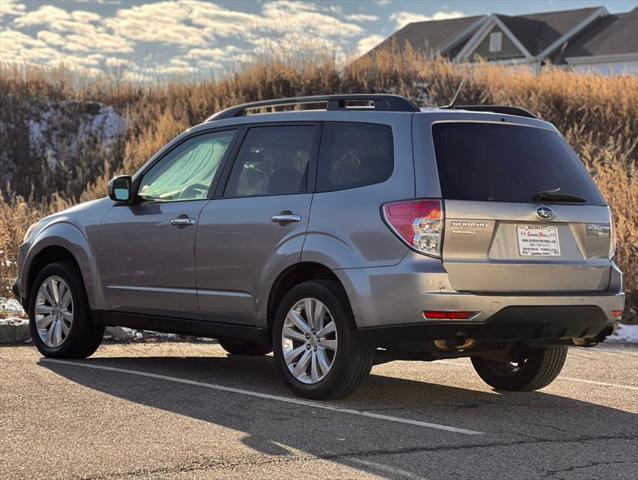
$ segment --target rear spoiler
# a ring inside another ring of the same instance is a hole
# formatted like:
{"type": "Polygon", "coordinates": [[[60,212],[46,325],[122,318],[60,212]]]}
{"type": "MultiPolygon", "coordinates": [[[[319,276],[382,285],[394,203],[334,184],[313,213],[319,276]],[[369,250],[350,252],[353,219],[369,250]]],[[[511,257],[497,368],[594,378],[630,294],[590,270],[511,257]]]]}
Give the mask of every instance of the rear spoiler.
{"type": "Polygon", "coordinates": [[[439,107],[445,109],[464,110],[482,112],[489,112],[533,118],[538,118],[537,116],[525,109],[518,107],[499,105],[455,105],[453,106],[439,107]]]}

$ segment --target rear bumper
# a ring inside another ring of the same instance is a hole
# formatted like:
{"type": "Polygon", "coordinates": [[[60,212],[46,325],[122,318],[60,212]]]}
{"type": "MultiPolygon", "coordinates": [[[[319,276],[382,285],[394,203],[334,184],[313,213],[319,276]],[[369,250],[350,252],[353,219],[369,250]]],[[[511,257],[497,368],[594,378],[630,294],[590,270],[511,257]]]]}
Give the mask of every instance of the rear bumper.
{"type": "Polygon", "coordinates": [[[350,300],[358,329],[365,335],[409,338],[415,336],[426,339],[447,339],[461,331],[467,336],[498,340],[513,339],[540,339],[583,338],[594,337],[618,321],[612,312],[624,309],[625,296],[622,290],[622,274],[613,263],[607,291],[586,292],[482,293],[458,292],[452,288],[447,274],[440,261],[412,254],[395,266],[387,267],[335,270],[350,300]],[[423,315],[425,310],[477,312],[470,321],[426,320],[423,315]]]}
{"type": "Polygon", "coordinates": [[[360,329],[361,338],[367,343],[382,347],[400,347],[408,350],[418,349],[419,343],[438,339],[469,338],[486,342],[508,342],[523,341],[533,343],[549,343],[577,338],[592,341],[601,341],[617,327],[617,321],[609,320],[599,307],[591,306],[518,306],[505,308],[490,317],[487,321],[479,323],[472,321],[461,322],[457,321],[448,322],[442,321],[431,322],[425,321],[421,324],[393,325],[360,329]]]}

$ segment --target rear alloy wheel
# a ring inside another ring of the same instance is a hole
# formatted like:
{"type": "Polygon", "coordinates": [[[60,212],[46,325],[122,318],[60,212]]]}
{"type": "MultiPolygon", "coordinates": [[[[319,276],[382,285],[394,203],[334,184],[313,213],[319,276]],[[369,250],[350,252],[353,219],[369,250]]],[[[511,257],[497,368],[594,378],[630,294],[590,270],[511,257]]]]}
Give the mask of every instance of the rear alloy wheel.
{"type": "Polygon", "coordinates": [[[374,349],[370,348],[359,341],[350,309],[347,300],[335,282],[325,281],[309,281],[294,287],[285,297],[280,305],[273,324],[273,342],[276,364],[288,387],[298,395],[315,399],[334,399],[343,397],[351,393],[367,376],[374,360],[374,349]]]}
{"type": "Polygon", "coordinates": [[[513,391],[531,391],[540,389],[552,383],[560,373],[565,363],[568,347],[560,345],[553,345],[542,347],[527,347],[517,353],[516,358],[509,362],[495,361],[480,357],[472,357],[471,361],[478,375],[488,384],[498,390],[513,391]]]}
{"type": "Polygon", "coordinates": [[[38,274],[33,283],[29,300],[29,315],[32,340],[38,349],[44,356],[58,358],[84,358],[90,356],[100,345],[105,327],[93,324],[81,274],[74,264],[66,262],[48,264],[38,274]]]}
{"type": "Polygon", "coordinates": [[[315,384],[322,380],[331,370],[337,353],[338,339],[335,322],[330,312],[322,302],[314,298],[304,298],[295,303],[286,316],[281,338],[283,358],[291,374],[299,381],[306,384],[315,384]]]}

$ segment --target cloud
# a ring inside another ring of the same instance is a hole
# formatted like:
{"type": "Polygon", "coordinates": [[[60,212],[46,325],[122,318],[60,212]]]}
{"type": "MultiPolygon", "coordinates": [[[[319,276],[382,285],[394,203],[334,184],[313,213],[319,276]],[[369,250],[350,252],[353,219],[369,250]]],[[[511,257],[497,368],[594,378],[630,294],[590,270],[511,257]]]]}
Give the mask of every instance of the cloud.
{"type": "Polygon", "coordinates": [[[304,57],[312,62],[325,57],[344,58],[347,44],[364,48],[380,39],[378,35],[367,35],[360,23],[379,20],[377,16],[365,13],[344,15],[340,8],[295,0],[275,0],[256,4],[260,10],[255,13],[238,10],[232,2],[230,8],[207,0],[161,0],[137,5],[123,4],[113,13],[89,11],[89,4],[116,2],[101,0],[74,0],[65,4],[51,1],[46,4],[24,6],[15,0],[0,0],[3,14],[15,16],[11,33],[2,32],[3,43],[13,43],[6,56],[3,48],[2,60],[52,65],[64,59],[85,69],[110,68],[150,68],[157,60],[144,60],[141,55],[157,44],[156,57],[165,65],[153,69],[153,74],[193,73],[194,68],[227,69],[234,64],[250,63],[258,59],[304,57]],[[138,55],[137,61],[120,55],[138,55]],[[81,4],[83,9],[73,10],[81,4]]]}
{"type": "Polygon", "coordinates": [[[264,4],[262,11],[263,18],[259,29],[281,34],[296,33],[305,33],[309,36],[316,35],[324,37],[350,37],[362,34],[364,30],[361,26],[354,23],[344,22],[333,16],[318,12],[313,4],[309,4],[297,1],[280,0],[264,4]]]}
{"type": "Polygon", "coordinates": [[[186,53],[185,58],[190,59],[216,59],[222,61],[231,61],[238,55],[246,52],[245,50],[233,45],[229,45],[221,48],[195,48],[190,50],[186,53]]]}
{"type": "MultiPolygon", "coordinates": [[[[33,27],[37,26],[46,27],[37,32],[37,39],[50,47],[54,47],[70,52],[95,53],[101,52],[114,53],[129,53],[133,51],[132,44],[124,38],[110,33],[100,25],[102,17],[93,12],[79,10],[70,12],[54,6],[47,5],[26,13],[15,20],[14,24],[19,27],[33,27]]],[[[33,56],[25,56],[33,60],[33,56]]]]}
{"type": "Polygon", "coordinates": [[[50,5],[45,5],[33,11],[31,11],[16,19],[14,24],[20,27],[26,27],[38,25],[52,25],[64,21],[71,20],[71,15],[66,10],[50,5]]]}
{"type": "Polygon", "coordinates": [[[403,11],[393,13],[389,18],[395,22],[397,30],[405,26],[410,23],[437,20],[442,20],[463,17],[465,13],[458,11],[439,11],[430,16],[412,12],[407,12],[403,11]]]}
{"type": "Polygon", "coordinates": [[[118,10],[115,17],[106,19],[105,25],[118,35],[133,41],[183,45],[206,45],[204,33],[201,29],[186,24],[190,14],[190,9],[184,8],[186,2],[172,1],[162,1],[164,2],[152,3],[118,10]]]}
{"type": "Polygon", "coordinates": [[[94,3],[94,4],[115,5],[120,5],[122,2],[122,0],[69,0],[76,3],[82,3],[89,4],[94,3]]]}
{"type": "Polygon", "coordinates": [[[357,46],[357,55],[363,55],[382,42],[385,38],[383,35],[374,34],[363,38],[358,41],[357,46]]]}
{"type": "Polygon", "coordinates": [[[1,32],[3,45],[2,56],[3,61],[10,63],[20,63],[50,65],[63,64],[77,71],[87,74],[97,74],[102,70],[98,69],[100,65],[99,58],[103,56],[99,54],[89,55],[77,55],[61,52],[57,49],[49,46],[40,38],[35,38],[18,31],[9,29],[1,32]]]}
{"type": "Polygon", "coordinates": [[[379,20],[379,17],[375,15],[361,14],[353,14],[349,15],[346,15],[344,18],[347,20],[355,22],[371,22],[379,20]]]}
{"type": "Polygon", "coordinates": [[[24,14],[26,8],[25,5],[15,0],[0,0],[0,20],[6,16],[20,16],[24,14]]]}

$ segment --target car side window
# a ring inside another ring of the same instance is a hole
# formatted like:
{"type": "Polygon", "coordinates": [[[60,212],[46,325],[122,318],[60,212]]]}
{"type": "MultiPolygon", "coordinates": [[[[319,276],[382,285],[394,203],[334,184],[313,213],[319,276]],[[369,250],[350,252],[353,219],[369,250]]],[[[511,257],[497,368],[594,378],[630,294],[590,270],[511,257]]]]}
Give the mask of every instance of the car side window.
{"type": "Polygon", "coordinates": [[[277,126],[253,127],[249,129],[243,141],[229,178],[224,195],[228,197],[242,197],[289,194],[305,192],[309,165],[313,149],[315,134],[315,127],[311,125],[283,125],[277,126]]]}
{"type": "Polygon", "coordinates": [[[392,130],[390,126],[370,123],[338,122],[326,122],[323,127],[319,155],[317,178],[317,192],[325,192],[360,187],[386,181],[391,175],[394,167],[392,130]]]}
{"type": "Polygon", "coordinates": [[[222,160],[231,143],[236,131],[232,130],[211,133],[198,136],[188,140],[169,153],[151,168],[143,177],[138,192],[139,196],[148,201],[179,201],[205,199],[214,177],[218,170],[222,160]]]}

